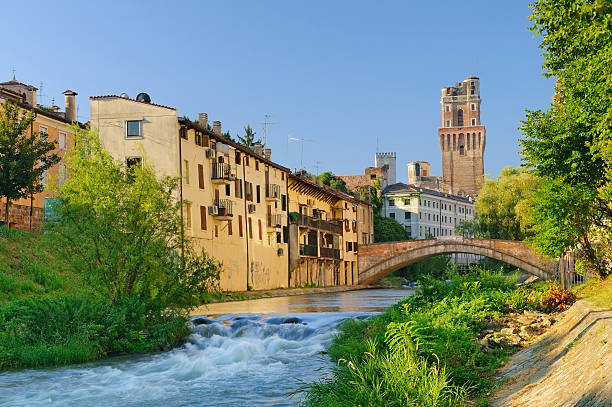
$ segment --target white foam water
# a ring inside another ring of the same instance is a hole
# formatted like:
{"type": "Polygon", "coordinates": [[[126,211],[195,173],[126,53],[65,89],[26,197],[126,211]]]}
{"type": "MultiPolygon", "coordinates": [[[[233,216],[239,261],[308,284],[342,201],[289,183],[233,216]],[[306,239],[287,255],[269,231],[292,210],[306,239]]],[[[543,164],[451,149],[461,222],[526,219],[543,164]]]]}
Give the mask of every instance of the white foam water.
{"type": "MultiPolygon", "coordinates": [[[[289,397],[301,384],[315,381],[321,377],[321,369],[330,366],[329,358],[324,354],[341,322],[348,318],[365,318],[412,293],[402,290],[364,290],[340,294],[291,297],[290,304],[278,311],[284,313],[265,315],[233,314],[210,318],[194,319],[192,334],[184,345],[168,352],[135,356],[115,357],[92,363],[49,369],[33,369],[0,373],[0,406],[21,407],[56,406],[103,407],[274,406],[294,406],[300,403],[300,395],[289,397]],[[312,309],[325,312],[307,312],[312,309]]],[[[255,305],[260,304],[265,308],[266,300],[254,300],[255,305]]]]}

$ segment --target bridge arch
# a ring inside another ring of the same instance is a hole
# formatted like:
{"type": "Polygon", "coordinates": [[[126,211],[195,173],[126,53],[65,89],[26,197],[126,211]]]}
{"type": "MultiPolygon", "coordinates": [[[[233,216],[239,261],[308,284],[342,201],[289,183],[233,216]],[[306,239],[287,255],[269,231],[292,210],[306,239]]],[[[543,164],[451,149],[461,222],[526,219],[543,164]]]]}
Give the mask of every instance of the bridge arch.
{"type": "Polygon", "coordinates": [[[473,239],[458,237],[442,237],[435,239],[365,245],[359,246],[359,284],[368,284],[403,267],[437,255],[457,253],[468,253],[493,258],[522,269],[543,279],[549,279],[553,277],[556,269],[556,262],[545,259],[533,252],[531,248],[521,242],[484,239],[473,239]]]}

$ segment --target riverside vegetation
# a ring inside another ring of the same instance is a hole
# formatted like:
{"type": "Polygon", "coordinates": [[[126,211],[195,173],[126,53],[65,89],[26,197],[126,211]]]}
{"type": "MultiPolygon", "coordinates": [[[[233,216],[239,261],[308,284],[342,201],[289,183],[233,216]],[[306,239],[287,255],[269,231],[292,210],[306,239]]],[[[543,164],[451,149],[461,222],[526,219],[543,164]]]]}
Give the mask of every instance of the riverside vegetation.
{"type": "Polygon", "coordinates": [[[205,254],[193,252],[184,236],[176,194],[177,180],[169,177],[159,179],[146,163],[130,168],[114,160],[104,149],[96,133],[76,129],[76,146],[70,150],[68,159],[71,175],[57,192],[59,197],[50,214],[52,221],[48,222],[42,236],[0,228],[0,369],[63,364],[90,361],[108,355],[169,349],[190,333],[185,318],[190,308],[202,304],[217,287],[220,265],[205,254]]]}
{"type": "Polygon", "coordinates": [[[533,287],[516,288],[516,278],[474,267],[467,275],[452,274],[449,281],[424,278],[416,294],[391,307],[384,313],[366,321],[350,320],[344,323],[329,349],[329,354],[337,364],[332,371],[332,376],[309,385],[304,390],[306,394],[303,406],[340,406],[351,405],[376,406],[458,406],[468,398],[481,398],[493,387],[489,376],[517,347],[509,342],[500,341],[499,346],[489,348],[478,341],[478,334],[485,328],[488,321],[509,313],[516,313],[529,310],[549,313],[566,308],[575,300],[575,296],[555,283],[542,283],[533,287]]]}

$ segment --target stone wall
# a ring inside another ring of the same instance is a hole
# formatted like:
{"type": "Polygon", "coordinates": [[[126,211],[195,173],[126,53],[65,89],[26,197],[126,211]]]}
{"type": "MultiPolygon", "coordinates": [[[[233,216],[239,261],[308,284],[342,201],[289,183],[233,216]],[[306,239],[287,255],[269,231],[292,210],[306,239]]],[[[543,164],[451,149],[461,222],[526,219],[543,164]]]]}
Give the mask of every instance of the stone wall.
{"type": "MultiPolygon", "coordinates": [[[[12,227],[26,231],[30,231],[30,206],[11,204],[9,210],[9,222],[12,227]]],[[[44,223],[44,209],[40,208],[34,207],[32,211],[32,231],[38,229],[44,223]]],[[[4,223],[5,215],[5,204],[3,201],[0,205],[0,221],[4,223]]]]}

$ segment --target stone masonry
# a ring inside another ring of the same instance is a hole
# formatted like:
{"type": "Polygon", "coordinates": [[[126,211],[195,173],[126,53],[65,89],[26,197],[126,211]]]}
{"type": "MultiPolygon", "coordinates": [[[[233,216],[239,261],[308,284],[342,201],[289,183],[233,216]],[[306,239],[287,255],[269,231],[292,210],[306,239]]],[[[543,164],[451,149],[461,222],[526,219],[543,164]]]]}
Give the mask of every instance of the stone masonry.
{"type": "Polygon", "coordinates": [[[436,255],[454,253],[467,253],[484,256],[503,261],[545,279],[551,278],[557,270],[557,263],[543,258],[537,254],[528,246],[522,242],[501,240],[463,238],[458,236],[431,239],[362,245],[359,248],[359,284],[368,284],[400,268],[436,255]]]}
{"type": "MultiPolygon", "coordinates": [[[[20,229],[26,231],[30,230],[30,206],[11,204],[9,210],[9,221],[10,227],[20,229]]],[[[34,207],[32,213],[32,230],[39,228],[42,224],[44,220],[44,209],[42,208],[34,207]]],[[[5,214],[5,202],[0,202],[0,222],[4,222],[5,214]]]]}

